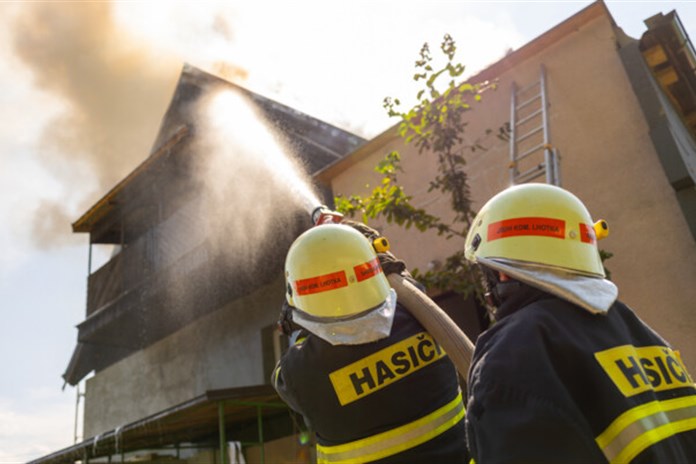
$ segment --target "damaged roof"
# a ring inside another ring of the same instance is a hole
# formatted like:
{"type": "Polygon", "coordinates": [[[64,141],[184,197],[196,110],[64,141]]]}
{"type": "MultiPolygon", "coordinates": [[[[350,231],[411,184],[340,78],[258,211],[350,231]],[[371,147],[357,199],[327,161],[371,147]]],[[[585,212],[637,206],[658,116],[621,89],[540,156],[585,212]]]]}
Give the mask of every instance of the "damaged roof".
{"type": "MultiPolygon", "coordinates": [[[[73,232],[89,232],[91,243],[120,243],[119,220],[129,199],[136,197],[141,190],[156,180],[169,163],[166,159],[175,150],[179,150],[190,139],[196,128],[190,107],[202,97],[221,88],[232,89],[245,95],[265,119],[285,140],[293,155],[299,158],[309,174],[313,174],[355,150],[364,143],[365,139],[265,97],[185,63],[169,107],[164,116],[151,153],[145,160],[72,224],[73,232]]],[[[170,176],[170,171],[164,177],[170,176]]]]}

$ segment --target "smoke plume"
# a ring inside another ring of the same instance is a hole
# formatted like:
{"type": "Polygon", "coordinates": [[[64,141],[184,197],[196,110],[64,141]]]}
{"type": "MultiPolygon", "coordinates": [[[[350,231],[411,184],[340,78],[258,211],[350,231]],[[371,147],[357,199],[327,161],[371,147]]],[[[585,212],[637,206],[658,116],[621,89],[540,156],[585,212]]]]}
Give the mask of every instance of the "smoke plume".
{"type": "Polygon", "coordinates": [[[134,43],[118,29],[113,17],[110,3],[96,2],[79,3],[39,2],[24,5],[14,25],[12,45],[16,54],[33,73],[35,86],[60,98],[65,104],[65,110],[51,121],[44,131],[40,141],[41,161],[65,187],[66,191],[80,190],[82,195],[73,206],[63,199],[50,199],[37,206],[32,232],[37,244],[44,246],[56,245],[69,236],[69,224],[147,157],[178,76],[182,63],[171,56],[157,56],[141,44],[134,43]]]}

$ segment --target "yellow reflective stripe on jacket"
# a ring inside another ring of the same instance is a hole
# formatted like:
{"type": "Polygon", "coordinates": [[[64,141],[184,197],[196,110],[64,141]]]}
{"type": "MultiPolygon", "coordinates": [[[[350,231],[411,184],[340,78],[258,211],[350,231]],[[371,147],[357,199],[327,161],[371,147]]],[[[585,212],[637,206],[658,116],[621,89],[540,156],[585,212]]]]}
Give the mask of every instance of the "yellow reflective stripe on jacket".
{"type": "Polygon", "coordinates": [[[317,445],[317,456],[318,464],[364,463],[387,457],[409,449],[426,442],[448,430],[459,422],[466,415],[461,393],[461,391],[454,400],[429,414],[417,420],[402,426],[359,440],[335,446],[327,446],[317,445]]]}
{"type": "Polygon", "coordinates": [[[597,443],[610,463],[627,463],[648,447],[660,441],[682,432],[696,429],[696,395],[661,401],[655,401],[638,406],[627,411],[617,418],[601,435],[596,438],[597,443]]]}
{"type": "Polygon", "coordinates": [[[277,389],[277,385],[278,377],[279,375],[281,370],[281,366],[278,364],[277,364],[274,372],[273,373],[273,384],[277,389]]]}

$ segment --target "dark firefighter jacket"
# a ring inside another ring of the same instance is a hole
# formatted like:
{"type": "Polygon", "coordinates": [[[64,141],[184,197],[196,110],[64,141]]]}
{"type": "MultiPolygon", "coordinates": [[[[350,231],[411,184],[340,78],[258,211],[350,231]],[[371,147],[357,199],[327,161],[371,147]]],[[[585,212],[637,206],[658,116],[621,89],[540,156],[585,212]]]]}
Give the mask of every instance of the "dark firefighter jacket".
{"type": "Polygon", "coordinates": [[[317,436],[317,455],[319,463],[360,463],[367,462],[390,463],[469,463],[463,418],[465,413],[455,368],[444,352],[405,309],[398,304],[390,336],[375,342],[358,345],[332,345],[311,334],[288,349],[279,362],[273,374],[273,383],[281,398],[294,410],[302,414],[317,436]]]}
{"type": "Polygon", "coordinates": [[[616,302],[605,315],[595,315],[568,302],[525,286],[515,302],[501,307],[504,311],[498,322],[478,338],[469,379],[469,394],[467,406],[467,438],[472,457],[477,464],[508,463],[662,463],[677,464],[696,463],[696,389],[677,352],[621,302],[616,302]]]}

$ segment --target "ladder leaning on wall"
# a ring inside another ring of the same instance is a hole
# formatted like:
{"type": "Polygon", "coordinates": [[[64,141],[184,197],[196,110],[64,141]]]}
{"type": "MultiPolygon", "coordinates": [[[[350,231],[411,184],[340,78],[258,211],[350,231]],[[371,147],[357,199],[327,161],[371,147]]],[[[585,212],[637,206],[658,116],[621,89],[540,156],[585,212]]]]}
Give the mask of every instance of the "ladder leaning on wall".
{"type": "Polygon", "coordinates": [[[518,89],[516,83],[512,83],[511,102],[510,135],[510,180],[513,185],[528,182],[545,175],[545,182],[551,184],[560,186],[560,156],[557,150],[551,145],[549,137],[548,110],[549,106],[546,89],[546,72],[543,63],[540,68],[540,75],[539,80],[526,87],[518,89]]]}

